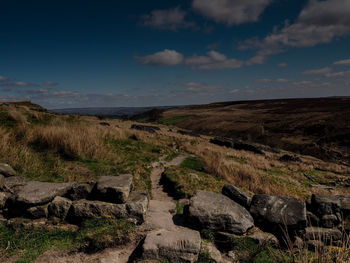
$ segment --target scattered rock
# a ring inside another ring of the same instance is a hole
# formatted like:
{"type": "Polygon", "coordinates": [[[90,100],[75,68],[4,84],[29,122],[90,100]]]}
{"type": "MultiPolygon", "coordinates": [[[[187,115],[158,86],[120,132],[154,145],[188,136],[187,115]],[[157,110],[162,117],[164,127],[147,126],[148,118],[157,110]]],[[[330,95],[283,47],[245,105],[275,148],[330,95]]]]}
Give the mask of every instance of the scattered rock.
{"type": "Polygon", "coordinates": [[[307,221],[308,225],[313,226],[318,226],[320,225],[320,221],[318,217],[311,212],[309,211],[307,211],[307,221]]]}
{"type": "Polygon", "coordinates": [[[222,194],[228,197],[232,200],[246,208],[249,209],[249,208],[251,201],[251,196],[238,188],[231,184],[225,184],[222,190],[222,194]]]}
{"type": "Polygon", "coordinates": [[[201,245],[201,240],[199,232],[188,229],[183,228],[175,230],[165,230],[163,229],[151,232],[147,235],[143,245],[143,258],[148,259],[160,259],[164,258],[172,262],[184,262],[193,263],[198,259],[198,255],[200,251],[201,245]]]}
{"type": "Polygon", "coordinates": [[[294,156],[286,154],[282,156],[279,159],[279,161],[286,162],[302,162],[302,161],[298,156],[294,156]]]}
{"type": "Polygon", "coordinates": [[[131,129],[137,129],[135,130],[145,131],[151,133],[156,133],[157,130],[160,130],[160,128],[156,126],[139,125],[138,125],[134,124],[131,127],[131,129]]]}
{"type": "Polygon", "coordinates": [[[26,212],[27,212],[27,216],[30,218],[37,219],[43,218],[47,218],[48,216],[48,206],[47,204],[45,205],[32,207],[28,208],[26,212]]]}
{"type": "Polygon", "coordinates": [[[189,207],[186,212],[188,221],[193,227],[201,229],[208,229],[216,231],[224,231],[236,234],[243,234],[254,225],[253,219],[247,210],[227,197],[226,196],[210,192],[202,191],[197,191],[194,197],[191,198],[189,207]]]}
{"type": "Polygon", "coordinates": [[[83,200],[74,201],[71,207],[67,216],[67,220],[75,223],[79,223],[86,219],[97,218],[127,218],[127,212],[125,204],[115,204],[99,201],[94,201],[81,199],[83,200]]]}
{"type": "Polygon", "coordinates": [[[8,177],[15,176],[16,174],[16,173],[13,168],[9,165],[5,163],[0,163],[0,174],[6,177],[8,177]]]}
{"type": "Polygon", "coordinates": [[[339,225],[341,221],[340,220],[336,215],[332,214],[330,215],[326,215],[322,216],[321,221],[321,225],[326,228],[331,228],[335,227],[339,225]]]}
{"type": "Polygon", "coordinates": [[[10,195],[10,194],[4,192],[0,192],[0,210],[4,209],[6,205],[6,203],[10,195]]]}
{"type": "Polygon", "coordinates": [[[109,126],[111,125],[107,122],[100,122],[99,124],[102,126],[109,126]]]}
{"type": "Polygon", "coordinates": [[[199,175],[194,173],[189,173],[189,177],[190,176],[194,179],[199,179],[199,175]]]}
{"type": "Polygon", "coordinates": [[[15,198],[15,202],[21,205],[28,206],[36,206],[44,204],[49,202],[53,200],[57,196],[63,196],[68,192],[72,185],[71,183],[53,183],[43,182],[31,181],[26,183],[23,187],[21,187],[15,198]]]}
{"type": "Polygon", "coordinates": [[[200,137],[200,135],[193,131],[187,131],[181,130],[177,130],[177,134],[178,133],[182,135],[185,135],[195,137],[200,137]]]}
{"type": "Polygon", "coordinates": [[[53,201],[49,204],[48,208],[49,216],[51,217],[55,217],[59,218],[63,220],[65,219],[72,204],[72,201],[66,198],[58,196],[56,196],[53,201]]]}
{"type": "Polygon", "coordinates": [[[308,227],[305,229],[305,233],[304,237],[306,241],[313,240],[321,241],[328,244],[333,243],[342,239],[342,233],[338,229],[334,229],[315,227],[308,227]]]}
{"type": "Polygon", "coordinates": [[[93,181],[89,182],[75,183],[71,186],[73,187],[67,192],[66,197],[74,201],[76,200],[83,199],[87,199],[90,194],[92,191],[95,185],[95,182],[91,182],[93,181]]]}
{"type": "Polygon", "coordinates": [[[252,239],[259,245],[262,246],[267,246],[265,245],[277,247],[279,245],[279,241],[278,240],[273,234],[264,232],[257,231],[253,233],[246,236],[252,239]]]}
{"type": "Polygon", "coordinates": [[[201,252],[209,254],[212,261],[216,263],[222,263],[223,259],[222,260],[222,256],[220,252],[215,246],[213,243],[202,242],[201,252]]]}
{"type": "Polygon", "coordinates": [[[276,234],[277,237],[282,237],[283,233],[282,229],[287,228],[291,235],[294,236],[296,231],[304,229],[306,226],[307,221],[306,214],[306,208],[305,203],[296,198],[290,197],[284,197],[264,195],[255,195],[252,199],[250,210],[250,214],[251,213],[257,226],[263,230],[269,232],[276,234]]]}
{"type": "Polygon", "coordinates": [[[216,137],[212,139],[211,138],[210,142],[221,146],[225,146],[229,148],[233,148],[237,150],[241,150],[248,151],[258,154],[264,155],[264,152],[262,151],[262,147],[259,146],[251,143],[249,143],[234,139],[222,137],[216,137]]]}
{"type": "Polygon", "coordinates": [[[130,173],[117,176],[102,176],[98,181],[94,190],[94,194],[97,199],[103,201],[114,203],[125,203],[129,195],[129,194],[133,187],[133,177],[130,173]]]}

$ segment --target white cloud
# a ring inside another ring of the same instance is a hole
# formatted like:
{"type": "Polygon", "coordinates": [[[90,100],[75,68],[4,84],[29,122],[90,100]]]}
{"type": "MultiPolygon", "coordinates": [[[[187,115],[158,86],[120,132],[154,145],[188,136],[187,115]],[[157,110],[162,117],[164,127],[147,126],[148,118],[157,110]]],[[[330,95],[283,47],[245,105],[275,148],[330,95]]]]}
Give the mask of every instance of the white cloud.
{"type": "Polygon", "coordinates": [[[258,21],[260,16],[268,5],[273,1],[271,0],[256,0],[252,1],[244,0],[193,0],[192,5],[193,10],[206,17],[215,21],[219,23],[223,23],[229,25],[229,26],[258,21]]]}
{"type": "Polygon", "coordinates": [[[1,86],[12,87],[36,87],[40,85],[28,82],[18,81],[19,82],[5,83],[1,84],[1,86]]]}
{"type": "Polygon", "coordinates": [[[350,71],[342,71],[340,72],[331,72],[324,75],[327,77],[343,77],[350,76],[350,71]]]}
{"type": "Polygon", "coordinates": [[[176,8],[165,10],[154,10],[150,13],[152,14],[143,15],[142,17],[143,21],[143,25],[161,29],[168,29],[176,31],[180,28],[184,28],[193,27],[194,25],[193,23],[185,21],[185,18],[187,14],[187,13],[178,7],[176,8]]]}
{"type": "Polygon", "coordinates": [[[187,91],[198,93],[207,93],[205,94],[215,93],[223,90],[224,89],[222,86],[214,85],[210,85],[198,82],[183,82],[178,84],[187,87],[187,91]]]}
{"type": "Polygon", "coordinates": [[[213,50],[208,52],[207,51],[207,56],[199,56],[196,54],[186,59],[186,64],[191,67],[195,69],[207,70],[224,69],[230,69],[239,68],[243,66],[244,62],[241,61],[233,58],[229,59],[225,55],[213,50]]]}
{"type": "Polygon", "coordinates": [[[277,81],[275,82],[281,83],[285,83],[290,81],[288,79],[280,78],[275,80],[277,81]]]}
{"type": "Polygon", "coordinates": [[[344,59],[346,60],[337,61],[332,64],[336,65],[339,65],[350,66],[350,59],[344,59]]]}
{"type": "Polygon", "coordinates": [[[10,79],[9,78],[4,76],[0,76],[0,82],[6,81],[10,79]]]}
{"type": "Polygon", "coordinates": [[[314,69],[313,69],[302,72],[302,74],[307,75],[324,75],[329,73],[333,71],[332,70],[330,67],[324,67],[326,68],[314,69]]]}
{"type": "Polygon", "coordinates": [[[350,34],[350,1],[338,0],[310,0],[306,6],[301,12],[295,22],[291,24],[287,21],[281,29],[275,29],[274,32],[268,35],[262,40],[255,38],[249,39],[243,42],[239,48],[240,50],[249,49],[258,49],[258,55],[263,55],[265,56],[278,53],[283,52],[292,47],[311,47],[323,43],[328,43],[334,40],[335,38],[344,36],[350,34]]]}
{"type": "Polygon", "coordinates": [[[273,81],[270,79],[257,79],[255,80],[254,81],[254,82],[259,83],[269,83],[273,81]]]}
{"type": "Polygon", "coordinates": [[[134,58],[141,63],[145,65],[160,66],[171,66],[180,64],[183,62],[184,58],[182,54],[174,50],[170,50],[166,49],[164,51],[158,52],[154,54],[145,56],[135,56],[134,58]]]}
{"type": "Polygon", "coordinates": [[[286,67],[288,67],[288,64],[284,62],[280,63],[277,65],[277,66],[281,68],[286,67]]]}

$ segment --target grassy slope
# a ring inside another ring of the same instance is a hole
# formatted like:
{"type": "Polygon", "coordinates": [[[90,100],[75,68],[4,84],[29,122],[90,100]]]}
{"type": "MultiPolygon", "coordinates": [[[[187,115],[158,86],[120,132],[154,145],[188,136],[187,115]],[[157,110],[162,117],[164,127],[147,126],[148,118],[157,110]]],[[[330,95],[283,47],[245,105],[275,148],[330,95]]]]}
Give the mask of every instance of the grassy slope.
{"type": "MultiPolygon", "coordinates": [[[[311,183],[325,183],[334,184],[338,178],[349,178],[350,168],[304,156],[303,163],[282,163],[278,161],[279,154],[267,153],[265,157],[247,152],[224,148],[209,143],[206,137],[196,138],[180,135],[175,132],[169,132],[167,127],[163,127],[157,134],[150,134],[130,129],[132,122],[116,120],[106,120],[111,126],[100,126],[98,118],[61,115],[57,115],[29,103],[0,105],[0,162],[6,162],[13,166],[19,174],[33,180],[52,181],[83,181],[97,178],[102,175],[116,175],[122,173],[132,173],[135,180],[136,188],[150,190],[150,171],[151,163],[163,155],[167,155],[169,161],[183,151],[195,156],[185,160],[181,167],[168,167],[166,172],[177,186],[180,194],[189,198],[198,189],[220,192],[222,185],[227,181],[251,193],[260,193],[295,196],[304,199],[308,198],[312,193],[323,191],[310,187],[311,183]],[[311,182],[303,174],[313,175],[315,181],[311,182]],[[199,178],[193,178],[189,173],[196,173],[199,178]]],[[[51,247],[74,250],[83,249],[87,242],[97,243],[93,247],[102,247],[112,245],[98,239],[102,235],[85,232],[83,227],[77,234],[65,232],[52,232],[17,229],[16,230],[0,225],[0,251],[5,257],[20,253],[23,259],[18,262],[30,262],[40,253],[51,247]],[[87,241],[92,234],[97,241],[87,241]],[[9,241],[10,249],[6,249],[9,241]],[[22,235],[25,239],[19,240],[22,235]]],[[[113,233],[119,225],[122,232],[130,228],[115,221],[109,229],[94,221],[96,233],[113,233]]],[[[349,194],[349,189],[336,186],[335,193],[349,194]]],[[[181,213],[182,207],[178,205],[178,213],[181,213]]]]}

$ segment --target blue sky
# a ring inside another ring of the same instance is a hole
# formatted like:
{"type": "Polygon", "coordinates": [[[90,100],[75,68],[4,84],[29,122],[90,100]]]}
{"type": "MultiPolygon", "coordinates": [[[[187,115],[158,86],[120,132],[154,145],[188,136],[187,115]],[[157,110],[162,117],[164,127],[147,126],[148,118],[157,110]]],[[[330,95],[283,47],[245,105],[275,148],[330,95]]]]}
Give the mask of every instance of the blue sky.
{"type": "Polygon", "coordinates": [[[59,0],[45,1],[1,0],[0,8],[0,101],[20,100],[27,99],[49,108],[176,105],[207,103],[218,101],[278,98],[336,96],[350,96],[350,0],[245,0],[121,1],[59,0]]]}

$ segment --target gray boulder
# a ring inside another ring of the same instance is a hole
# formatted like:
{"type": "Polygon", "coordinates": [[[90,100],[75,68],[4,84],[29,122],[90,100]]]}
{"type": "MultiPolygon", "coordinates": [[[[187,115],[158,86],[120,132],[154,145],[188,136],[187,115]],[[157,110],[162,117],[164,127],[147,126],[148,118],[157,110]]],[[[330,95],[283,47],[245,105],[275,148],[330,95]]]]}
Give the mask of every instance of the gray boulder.
{"type": "Polygon", "coordinates": [[[305,229],[307,221],[306,212],[306,207],[305,203],[298,199],[291,197],[286,197],[263,195],[255,195],[252,199],[250,210],[251,215],[252,215],[257,226],[266,232],[270,232],[281,236],[282,229],[288,228],[289,234],[295,235],[293,232],[305,229]]]}
{"type": "Polygon", "coordinates": [[[247,230],[254,226],[254,222],[253,219],[247,210],[227,197],[223,195],[205,191],[197,191],[194,197],[191,198],[189,207],[186,212],[188,221],[193,227],[201,229],[210,229],[216,231],[222,231],[237,234],[243,234],[247,232],[247,230]]]}
{"type": "Polygon", "coordinates": [[[36,219],[43,218],[47,218],[48,214],[48,206],[46,203],[46,205],[31,207],[26,210],[26,213],[29,218],[36,219]]]}
{"type": "Polygon", "coordinates": [[[95,185],[95,182],[84,182],[80,183],[75,183],[73,184],[71,189],[67,192],[66,197],[74,201],[77,200],[83,199],[87,199],[90,194],[92,191],[95,185]]]}
{"type": "Polygon", "coordinates": [[[337,229],[333,229],[316,227],[308,227],[305,229],[305,233],[304,238],[306,241],[313,240],[321,241],[327,244],[332,244],[336,243],[342,239],[342,235],[341,231],[337,229]]]}
{"type": "Polygon", "coordinates": [[[175,230],[165,230],[163,229],[151,232],[147,235],[143,245],[143,259],[166,259],[172,262],[184,262],[193,263],[198,259],[198,255],[200,251],[201,245],[201,240],[199,232],[192,230],[184,228],[179,229],[175,230]]]}
{"type": "Polygon", "coordinates": [[[58,196],[56,196],[53,201],[49,204],[48,208],[49,216],[52,217],[56,217],[64,220],[65,219],[72,204],[72,201],[66,198],[58,196]]]}
{"type": "Polygon", "coordinates": [[[72,204],[67,217],[68,220],[74,223],[79,223],[86,219],[99,218],[127,218],[128,213],[125,204],[114,204],[101,201],[96,201],[86,200],[82,199],[77,201],[72,204]]]}
{"type": "Polygon", "coordinates": [[[52,183],[44,182],[30,181],[20,188],[15,198],[15,202],[21,205],[28,206],[36,206],[40,205],[45,204],[51,201],[57,196],[64,196],[71,187],[72,183],[52,183]]]}
{"type": "Polygon", "coordinates": [[[149,196],[147,192],[143,191],[135,191],[130,194],[128,202],[126,204],[126,209],[129,217],[135,219],[136,223],[141,223],[145,221],[146,214],[148,210],[149,202],[149,196]]]}
{"type": "Polygon", "coordinates": [[[4,188],[7,190],[12,191],[12,192],[17,190],[16,189],[27,184],[28,181],[23,177],[21,176],[11,176],[13,177],[9,177],[5,178],[4,188]]]}
{"type": "Polygon", "coordinates": [[[16,175],[16,173],[13,168],[9,165],[4,163],[0,163],[0,174],[6,177],[16,176],[14,175],[16,175]]]}
{"type": "Polygon", "coordinates": [[[228,197],[232,200],[244,207],[248,209],[249,209],[250,204],[251,200],[251,196],[238,188],[235,186],[231,184],[225,184],[222,190],[222,194],[228,197]]]}
{"type": "Polygon", "coordinates": [[[129,194],[133,187],[133,176],[129,174],[124,174],[117,176],[102,176],[98,181],[94,190],[94,194],[98,200],[114,203],[124,203],[127,201],[129,194]]]}

